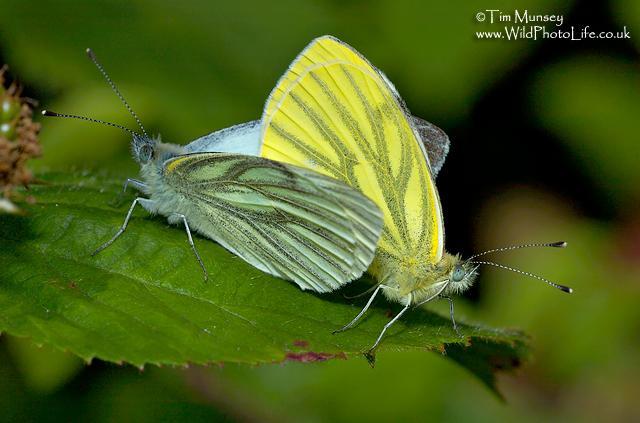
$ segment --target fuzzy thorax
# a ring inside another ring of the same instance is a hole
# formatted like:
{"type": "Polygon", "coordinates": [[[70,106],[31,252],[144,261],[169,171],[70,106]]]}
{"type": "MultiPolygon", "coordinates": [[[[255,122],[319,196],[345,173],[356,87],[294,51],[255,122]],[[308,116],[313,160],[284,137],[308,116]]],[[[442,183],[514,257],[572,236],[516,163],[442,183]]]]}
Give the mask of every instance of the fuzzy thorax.
{"type": "Polygon", "coordinates": [[[378,256],[370,269],[372,274],[384,285],[383,292],[389,300],[405,304],[411,293],[412,299],[412,304],[418,304],[434,296],[456,294],[463,292],[473,284],[476,275],[472,266],[463,260],[457,255],[452,255],[445,252],[440,261],[434,264],[429,264],[401,261],[394,257],[386,256],[378,256]]]}

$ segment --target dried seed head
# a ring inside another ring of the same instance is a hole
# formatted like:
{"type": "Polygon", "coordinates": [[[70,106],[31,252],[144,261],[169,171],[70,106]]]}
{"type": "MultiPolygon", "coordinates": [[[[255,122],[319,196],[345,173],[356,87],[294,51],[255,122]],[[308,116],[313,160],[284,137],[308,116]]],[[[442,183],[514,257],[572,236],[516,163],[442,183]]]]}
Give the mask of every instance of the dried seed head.
{"type": "Polygon", "coordinates": [[[33,110],[33,102],[21,97],[21,87],[14,81],[7,86],[5,79],[7,65],[0,67],[0,190],[3,196],[9,198],[15,186],[26,186],[32,179],[32,175],[26,166],[28,160],[41,155],[41,147],[38,141],[38,135],[41,125],[32,121],[33,110]]]}

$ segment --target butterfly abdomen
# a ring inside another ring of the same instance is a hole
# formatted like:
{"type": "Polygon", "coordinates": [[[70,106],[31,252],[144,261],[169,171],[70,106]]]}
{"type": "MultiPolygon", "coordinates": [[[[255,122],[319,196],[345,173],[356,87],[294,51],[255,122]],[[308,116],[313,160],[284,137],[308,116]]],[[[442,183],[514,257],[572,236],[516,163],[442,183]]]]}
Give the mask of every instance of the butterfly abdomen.
{"type": "Polygon", "coordinates": [[[382,284],[390,288],[383,289],[384,294],[389,300],[404,304],[407,298],[411,293],[413,304],[417,304],[434,295],[449,281],[452,270],[460,261],[459,257],[445,253],[440,261],[434,264],[427,263],[424,258],[407,255],[403,257],[390,255],[383,252],[379,252],[368,271],[382,284]]]}

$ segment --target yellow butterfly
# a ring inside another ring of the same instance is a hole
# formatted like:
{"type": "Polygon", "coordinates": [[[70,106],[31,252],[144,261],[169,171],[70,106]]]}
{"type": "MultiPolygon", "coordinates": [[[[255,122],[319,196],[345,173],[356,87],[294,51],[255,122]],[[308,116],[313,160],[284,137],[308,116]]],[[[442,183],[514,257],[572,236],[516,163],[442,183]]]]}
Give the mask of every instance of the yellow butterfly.
{"type": "MultiPolygon", "coordinates": [[[[384,214],[384,227],[370,272],[379,282],[367,304],[360,314],[340,331],[352,327],[364,313],[380,290],[389,299],[403,304],[404,308],[384,328],[369,353],[369,359],[386,331],[407,309],[440,297],[449,299],[453,318],[453,304],[448,296],[465,290],[474,282],[477,267],[488,262],[465,260],[444,250],[444,226],[441,206],[434,179],[448,149],[448,138],[441,132],[439,141],[430,146],[429,131],[438,135],[438,128],[412,116],[391,82],[352,47],[331,36],[324,36],[314,40],[302,51],[279,81],[267,100],[261,123],[261,157],[308,168],[340,180],[359,189],[377,204],[384,214]],[[436,165],[431,162],[426,148],[442,150],[435,153],[436,165]]],[[[564,243],[551,243],[544,246],[564,246],[564,243]]],[[[569,290],[545,280],[559,288],[569,290]]]]}

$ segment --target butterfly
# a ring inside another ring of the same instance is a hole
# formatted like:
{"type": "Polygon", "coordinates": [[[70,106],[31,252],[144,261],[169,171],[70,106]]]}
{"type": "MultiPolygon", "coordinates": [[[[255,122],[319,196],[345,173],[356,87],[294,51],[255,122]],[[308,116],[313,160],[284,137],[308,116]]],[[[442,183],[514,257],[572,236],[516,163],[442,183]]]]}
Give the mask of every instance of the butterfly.
{"type": "Polygon", "coordinates": [[[119,125],[80,116],[44,111],[45,116],[70,117],[104,124],[125,130],[132,135],[131,147],[134,159],[140,164],[142,180],[128,179],[124,187],[132,186],[144,194],[133,201],[122,225],[115,235],[96,250],[94,255],[111,245],[126,229],[136,205],[140,205],[150,213],[165,216],[171,224],[183,225],[188,241],[207,279],[207,272],[193,241],[192,230],[214,240],[227,249],[262,271],[294,282],[301,288],[321,292],[332,291],[361,276],[372,260],[382,228],[382,216],[377,206],[360,191],[336,179],[308,169],[256,156],[230,152],[222,153],[194,151],[179,145],[164,143],[149,136],[138,118],[90,50],[88,54],[137,122],[142,132],[138,133],[119,125]]]}
{"type": "Polygon", "coordinates": [[[409,309],[438,298],[448,299],[450,306],[450,317],[457,332],[451,295],[462,293],[474,283],[479,265],[490,265],[532,276],[566,292],[571,289],[535,275],[495,263],[475,259],[486,254],[526,247],[565,247],[565,242],[520,245],[490,250],[465,259],[445,251],[443,214],[435,179],[445,160],[450,144],[447,135],[435,125],[412,115],[390,80],[352,47],[332,36],[324,36],[314,40],[300,53],[277,83],[267,100],[261,120],[235,126],[206,136],[192,143],[192,149],[233,149],[309,169],[340,180],[361,191],[374,201],[383,212],[384,226],[372,264],[368,270],[378,282],[363,310],[337,333],[354,326],[381,291],[389,300],[401,303],[404,308],[385,325],[374,344],[365,354],[370,361],[386,330],[409,309]]]}

